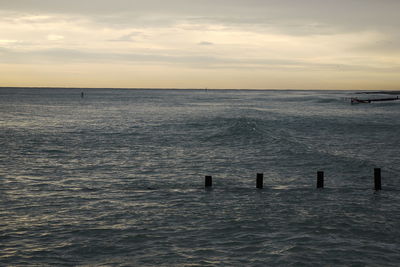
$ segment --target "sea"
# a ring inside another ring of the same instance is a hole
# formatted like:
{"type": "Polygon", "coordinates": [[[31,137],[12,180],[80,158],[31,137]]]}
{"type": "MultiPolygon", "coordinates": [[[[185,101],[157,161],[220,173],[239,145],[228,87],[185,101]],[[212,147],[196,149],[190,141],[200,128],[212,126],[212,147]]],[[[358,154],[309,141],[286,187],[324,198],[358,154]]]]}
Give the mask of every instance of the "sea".
{"type": "Polygon", "coordinates": [[[400,266],[400,101],[392,101],[350,104],[351,96],[363,99],[388,97],[379,93],[361,94],[354,91],[253,90],[91,89],[49,88],[0,88],[0,266],[400,266]],[[374,168],[381,168],[382,190],[374,190],[374,168]],[[324,188],[316,188],[318,170],[324,172],[324,188]],[[263,189],[256,188],[256,173],[264,174],[263,189]],[[205,187],[205,176],[212,176],[212,187],[205,187]]]}

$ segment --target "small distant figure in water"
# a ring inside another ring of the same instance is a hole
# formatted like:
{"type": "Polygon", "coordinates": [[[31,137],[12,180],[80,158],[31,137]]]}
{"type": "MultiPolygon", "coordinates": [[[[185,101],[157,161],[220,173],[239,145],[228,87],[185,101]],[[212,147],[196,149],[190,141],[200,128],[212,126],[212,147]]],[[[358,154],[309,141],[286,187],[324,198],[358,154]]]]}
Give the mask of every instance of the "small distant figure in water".
{"type": "Polygon", "coordinates": [[[84,98],[84,92],[81,92],[81,98],[84,98]]]}

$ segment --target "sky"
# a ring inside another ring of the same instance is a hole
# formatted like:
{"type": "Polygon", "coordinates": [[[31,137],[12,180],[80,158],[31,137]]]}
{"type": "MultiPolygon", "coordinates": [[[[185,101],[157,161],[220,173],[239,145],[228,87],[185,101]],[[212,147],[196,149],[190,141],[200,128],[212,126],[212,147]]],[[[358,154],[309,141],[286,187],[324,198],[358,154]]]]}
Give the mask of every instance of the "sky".
{"type": "Polygon", "coordinates": [[[65,87],[156,88],[305,89],[400,90],[400,37],[399,0],[158,0],[0,0],[0,86],[65,87]]]}

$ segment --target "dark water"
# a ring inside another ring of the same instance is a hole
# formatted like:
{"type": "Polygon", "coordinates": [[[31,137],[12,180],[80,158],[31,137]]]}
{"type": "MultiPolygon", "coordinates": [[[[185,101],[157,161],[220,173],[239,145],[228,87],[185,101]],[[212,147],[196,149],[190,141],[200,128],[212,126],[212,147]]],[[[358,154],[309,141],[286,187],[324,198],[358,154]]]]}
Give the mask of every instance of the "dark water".
{"type": "Polygon", "coordinates": [[[81,98],[81,89],[0,89],[0,266],[222,266],[313,265],[398,266],[400,262],[400,155],[400,103],[392,102],[352,105],[342,98],[351,96],[352,92],[318,91],[265,91],[115,90],[85,89],[85,97],[81,98]],[[373,191],[373,172],[375,167],[382,167],[383,191],[373,191]],[[315,190],[317,170],[325,170],[325,190],[315,190]],[[264,172],[264,190],[255,189],[256,172],[264,172]],[[213,190],[204,190],[204,175],[213,175],[213,190]]]}

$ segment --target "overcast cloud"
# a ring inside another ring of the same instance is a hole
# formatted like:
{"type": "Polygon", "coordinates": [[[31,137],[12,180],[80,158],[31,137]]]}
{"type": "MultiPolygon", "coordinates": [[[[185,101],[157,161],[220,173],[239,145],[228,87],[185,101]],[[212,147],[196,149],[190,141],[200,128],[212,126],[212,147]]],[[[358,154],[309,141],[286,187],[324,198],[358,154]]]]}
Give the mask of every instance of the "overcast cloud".
{"type": "MultiPolygon", "coordinates": [[[[241,80],[237,80],[237,88],[287,88],[293,85],[285,82],[285,77],[292,76],[298,79],[298,88],[332,88],[330,84],[339,89],[396,89],[400,81],[395,75],[400,68],[400,21],[397,13],[400,8],[400,0],[336,0],[332,1],[310,0],[205,0],[194,1],[174,0],[170,1],[94,0],[77,1],[73,0],[0,0],[0,69],[3,73],[3,86],[20,85],[13,77],[18,77],[19,69],[24,69],[24,74],[31,68],[40,68],[44,63],[42,76],[29,75],[33,86],[61,86],[71,77],[61,75],[73,67],[75,72],[85,73],[89,79],[95,76],[101,63],[104,74],[108,65],[136,71],[145,69],[156,77],[161,74],[172,79],[164,79],[165,87],[204,87],[222,87],[223,81],[214,81],[219,77],[225,79],[231,75],[236,77],[242,68],[241,80]],[[47,80],[45,73],[51,65],[61,70],[57,80],[47,80]],[[190,78],[179,75],[191,69],[190,78]],[[213,77],[209,82],[206,77],[213,77]]],[[[121,70],[121,74],[115,73],[111,81],[115,82],[115,76],[121,75],[121,83],[114,87],[156,87],[149,81],[138,84],[137,80],[126,77],[127,73],[121,70]]],[[[107,74],[97,82],[107,84],[107,74]]],[[[103,84],[92,84],[82,81],[85,85],[98,86],[103,84]]]]}

